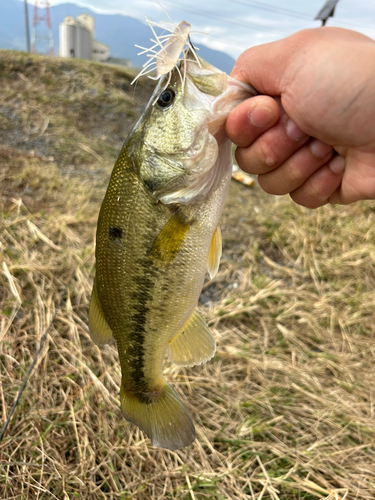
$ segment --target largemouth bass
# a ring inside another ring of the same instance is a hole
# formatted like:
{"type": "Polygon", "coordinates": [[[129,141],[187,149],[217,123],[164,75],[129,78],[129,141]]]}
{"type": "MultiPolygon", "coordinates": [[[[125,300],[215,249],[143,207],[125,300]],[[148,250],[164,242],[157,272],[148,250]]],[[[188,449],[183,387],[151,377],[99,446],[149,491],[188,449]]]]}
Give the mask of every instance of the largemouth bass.
{"type": "Polygon", "coordinates": [[[232,170],[231,144],[224,131],[225,118],[239,102],[255,94],[253,88],[234,80],[189,52],[170,74],[161,78],[144,112],[127,139],[115,165],[99,215],[96,242],[96,272],[89,313],[89,326],[92,340],[100,345],[116,340],[122,372],[121,393],[121,407],[125,418],[140,427],[151,440],[152,445],[174,450],[191,444],[195,437],[194,425],[187,409],[164,379],[162,371],[163,359],[167,351],[171,360],[178,365],[190,366],[208,361],[215,354],[215,341],[196,307],[207,270],[212,277],[216,274],[221,256],[221,237],[219,223],[232,170]]]}

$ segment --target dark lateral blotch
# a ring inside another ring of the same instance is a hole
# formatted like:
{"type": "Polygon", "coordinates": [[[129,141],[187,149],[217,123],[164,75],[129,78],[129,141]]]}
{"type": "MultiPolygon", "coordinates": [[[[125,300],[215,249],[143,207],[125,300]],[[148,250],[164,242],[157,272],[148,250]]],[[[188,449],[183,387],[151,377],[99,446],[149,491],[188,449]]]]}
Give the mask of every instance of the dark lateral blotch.
{"type": "Polygon", "coordinates": [[[123,230],[119,228],[114,227],[110,227],[109,230],[109,237],[112,241],[116,241],[117,240],[122,239],[123,235],[123,230]]]}

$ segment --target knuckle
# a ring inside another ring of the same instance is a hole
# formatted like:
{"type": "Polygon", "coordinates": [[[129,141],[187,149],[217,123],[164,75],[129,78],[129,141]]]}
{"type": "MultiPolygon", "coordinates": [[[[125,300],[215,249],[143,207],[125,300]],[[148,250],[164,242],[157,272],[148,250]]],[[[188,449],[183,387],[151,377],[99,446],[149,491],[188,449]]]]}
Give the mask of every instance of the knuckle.
{"type": "Polygon", "coordinates": [[[258,143],[257,159],[259,166],[263,167],[267,170],[271,170],[278,166],[279,161],[278,156],[270,144],[263,140],[259,140],[258,143]]]}
{"type": "MultiPolygon", "coordinates": [[[[305,186],[305,190],[307,198],[308,199],[314,204],[317,204],[317,206],[322,206],[320,205],[324,204],[325,196],[316,180],[316,176],[312,176],[306,180],[305,186]]],[[[317,208],[315,207],[308,207],[311,208],[317,208]]]]}
{"type": "Polygon", "coordinates": [[[291,163],[288,170],[288,176],[290,180],[292,185],[296,187],[300,186],[306,179],[306,173],[303,168],[304,167],[300,163],[296,164],[291,163]]]}

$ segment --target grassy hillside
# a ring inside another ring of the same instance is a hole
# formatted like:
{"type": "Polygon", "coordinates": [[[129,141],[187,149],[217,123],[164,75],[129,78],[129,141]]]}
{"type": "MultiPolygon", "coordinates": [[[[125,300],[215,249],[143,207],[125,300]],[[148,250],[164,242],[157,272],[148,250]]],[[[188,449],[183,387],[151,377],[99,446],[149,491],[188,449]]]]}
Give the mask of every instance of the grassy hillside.
{"type": "Polygon", "coordinates": [[[87,317],[93,274],[96,218],[113,163],[126,136],[147,101],[153,86],[146,78],[135,90],[128,85],[133,76],[128,70],[79,61],[71,61],[0,51],[0,172],[1,179],[0,288],[0,427],[4,425],[15,399],[50,322],[54,318],[26,387],[0,445],[0,499],[85,499],[278,500],[373,500],[375,488],[375,370],[374,366],[375,314],[375,203],[360,203],[347,207],[324,207],[314,212],[294,205],[287,197],[270,197],[255,187],[249,189],[233,181],[222,222],[224,253],[218,277],[205,285],[202,310],[219,344],[215,358],[205,365],[186,369],[166,364],[166,376],[190,410],[197,428],[198,438],[192,447],[176,452],[154,449],[140,431],[124,420],[119,409],[120,366],[114,344],[100,349],[89,340],[87,317]]]}

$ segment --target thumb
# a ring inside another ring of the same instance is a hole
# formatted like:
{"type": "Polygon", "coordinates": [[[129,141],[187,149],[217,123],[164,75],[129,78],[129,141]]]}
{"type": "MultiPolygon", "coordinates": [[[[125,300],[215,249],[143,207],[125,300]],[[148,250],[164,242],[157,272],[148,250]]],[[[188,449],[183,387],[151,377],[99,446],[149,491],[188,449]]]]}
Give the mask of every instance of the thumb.
{"type": "Polygon", "coordinates": [[[231,72],[231,76],[238,80],[252,85],[259,93],[272,96],[280,96],[282,91],[281,84],[285,70],[291,57],[287,50],[287,38],[279,41],[274,42],[249,48],[239,56],[231,72]]]}
{"type": "Polygon", "coordinates": [[[318,36],[322,34],[322,28],[314,28],[300,31],[284,39],[262,45],[251,47],[241,54],[234,65],[231,76],[236,79],[252,85],[260,93],[272,96],[281,96],[285,89],[286,81],[290,72],[296,61],[307,48],[315,39],[318,36]]]}

